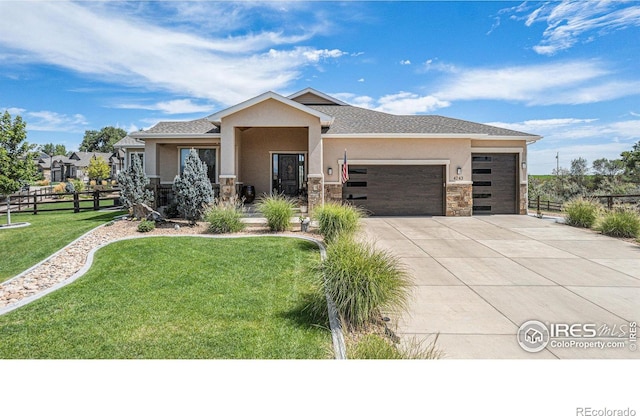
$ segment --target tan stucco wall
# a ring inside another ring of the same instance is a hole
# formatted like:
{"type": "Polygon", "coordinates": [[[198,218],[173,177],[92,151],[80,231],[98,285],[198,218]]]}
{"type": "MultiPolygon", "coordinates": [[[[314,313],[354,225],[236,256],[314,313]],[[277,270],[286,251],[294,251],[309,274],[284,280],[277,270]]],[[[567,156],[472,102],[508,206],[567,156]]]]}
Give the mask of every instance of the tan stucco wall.
{"type": "Polygon", "coordinates": [[[179,153],[178,149],[184,147],[192,147],[196,148],[211,147],[217,148],[218,158],[218,174],[220,162],[219,150],[220,138],[177,139],[173,138],[162,138],[160,139],[147,139],[145,145],[146,145],[145,156],[145,170],[148,175],[159,176],[160,183],[172,183],[176,175],[179,175],[179,153]],[[151,147],[155,147],[155,160],[148,156],[151,147]]]}
{"type": "Polygon", "coordinates": [[[326,182],[339,182],[340,174],[338,160],[343,160],[346,148],[348,161],[362,159],[385,160],[434,160],[439,159],[450,160],[450,168],[448,180],[453,182],[457,167],[463,168],[462,180],[471,180],[471,174],[470,139],[386,139],[382,138],[368,139],[324,139],[324,155],[325,163],[324,170],[326,182]],[[333,168],[333,175],[327,175],[327,167],[333,168]]]}
{"type": "Polygon", "coordinates": [[[239,171],[238,181],[246,185],[255,185],[257,194],[268,193],[271,189],[271,152],[294,153],[307,153],[308,128],[269,128],[260,127],[246,130],[237,134],[236,141],[240,143],[241,150],[239,163],[241,167],[239,171]]]}
{"type": "MultiPolygon", "coordinates": [[[[306,148],[309,152],[308,174],[322,173],[321,128],[319,118],[273,99],[268,99],[260,103],[225,117],[221,120],[221,140],[223,144],[220,173],[224,175],[237,175],[236,161],[233,157],[232,149],[237,147],[236,136],[244,137],[248,130],[239,135],[240,127],[307,127],[309,132],[306,148]]],[[[247,170],[246,162],[238,159],[237,164],[242,165],[243,172],[247,170]]],[[[240,144],[243,153],[247,152],[247,144],[244,142],[240,144]]],[[[253,179],[250,175],[247,179],[253,179]]],[[[242,181],[248,183],[246,179],[242,181]]]]}

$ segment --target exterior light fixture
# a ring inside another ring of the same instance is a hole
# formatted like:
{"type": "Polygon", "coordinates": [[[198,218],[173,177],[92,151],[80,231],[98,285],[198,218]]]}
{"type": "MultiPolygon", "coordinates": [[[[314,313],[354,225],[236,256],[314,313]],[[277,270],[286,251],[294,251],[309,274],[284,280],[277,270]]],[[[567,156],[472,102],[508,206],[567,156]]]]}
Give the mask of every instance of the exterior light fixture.
{"type": "Polygon", "coordinates": [[[463,168],[459,167],[457,169],[457,174],[459,177],[462,173],[462,169],[463,168]]]}
{"type": "Polygon", "coordinates": [[[521,167],[522,165],[522,169],[526,169],[526,162],[522,162],[521,167]]]}
{"type": "Polygon", "coordinates": [[[328,175],[332,175],[333,174],[333,170],[332,167],[328,167],[327,170],[328,175]]]}

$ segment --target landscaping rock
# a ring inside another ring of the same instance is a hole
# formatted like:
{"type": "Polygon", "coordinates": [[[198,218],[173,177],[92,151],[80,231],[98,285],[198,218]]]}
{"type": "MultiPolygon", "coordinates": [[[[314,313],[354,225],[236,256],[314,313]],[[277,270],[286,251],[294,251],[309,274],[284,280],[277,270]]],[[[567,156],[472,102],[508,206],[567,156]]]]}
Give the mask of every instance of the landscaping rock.
{"type": "Polygon", "coordinates": [[[149,221],[162,222],[164,221],[164,217],[157,211],[152,208],[146,204],[142,203],[143,204],[138,204],[134,205],[133,210],[133,216],[137,219],[141,219],[143,218],[149,220],[149,221]]]}

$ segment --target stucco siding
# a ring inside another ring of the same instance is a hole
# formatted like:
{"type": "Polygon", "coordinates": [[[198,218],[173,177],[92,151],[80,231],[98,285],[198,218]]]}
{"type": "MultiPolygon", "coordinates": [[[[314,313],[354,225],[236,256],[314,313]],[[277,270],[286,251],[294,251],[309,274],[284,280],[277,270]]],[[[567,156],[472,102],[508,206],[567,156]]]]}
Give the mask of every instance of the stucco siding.
{"type": "Polygon", "coordinates": [[[346,148],[348,160],[364,159],[369,160],[450,160],[450,168],[448,181],[454,181],[453,176],[458,176],[456,172],[457,167],[461,167],[463,171],[461,180],[470,180],[471,170],[470,139],[400,139],[396,138],[390,139],[379,138],[371,139],[362,139],[324,139],[325,182],[338,182],[340,178],[340,172],[338,160],[342,160],[346,148]],[[329,166],[333,169],[333,174],[329,176],[326,171],[329,166]]]}
{"type": "Polygon", "coordinates": [[[239,163],[241,167],[237,180],[245,185],[251,185],[255,186],[257,194],[267,193],[271,191],[271,152],[308,152],[308,129],[292,127],[275,128],[267,127],[257,127],[248,129],[237,134],[236,141],[240,143],[241,150],[239,163]]]}

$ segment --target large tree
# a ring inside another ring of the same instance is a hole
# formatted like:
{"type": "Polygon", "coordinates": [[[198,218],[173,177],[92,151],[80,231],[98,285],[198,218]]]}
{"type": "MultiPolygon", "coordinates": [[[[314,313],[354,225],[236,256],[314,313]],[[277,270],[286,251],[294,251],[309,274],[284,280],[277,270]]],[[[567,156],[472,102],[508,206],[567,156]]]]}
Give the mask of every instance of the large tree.
{"type": "Polygon", "coordinates": [[[21,181],[29,181],[35,178],[36,170],[36,166],[33,160],[35,155],[33,151],[36,145],[31,145],[26,142],[26,124],[20,116],[16,116],[14,120],[6,110],[0,120],[0,195],[4,195],[7,200],[7,224],[11,224],[9,195],[19,190],[22,185],[21,181]]]}
{"type": "Polygon", "coordinates": [[[57,144],[50,143],[43,145],[39,146],[39,151],[46,154],[50,156],[59,155],[66,155],[67,151],[65,145],[61,144],[57,144]]]}
{"type": "Polygon", "coordinates": [[[79,149],[80,151],[91,152],[99,152],[110,153],[114,151],[113,145],[127,135],[127,132],[123,129],[110,126],[107,126],[98,131],[96,130],[89,130],[85,131],[84,137],[79,149]]]}

